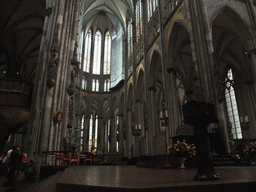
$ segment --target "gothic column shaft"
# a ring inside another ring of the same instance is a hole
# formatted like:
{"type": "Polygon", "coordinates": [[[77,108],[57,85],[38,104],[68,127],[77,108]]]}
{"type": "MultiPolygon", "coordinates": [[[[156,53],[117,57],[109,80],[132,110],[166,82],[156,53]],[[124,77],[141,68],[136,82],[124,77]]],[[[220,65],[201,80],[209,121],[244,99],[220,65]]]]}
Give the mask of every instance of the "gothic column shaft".
{"type": "Polygon", "coordinates": [[[123,152],[124,147],[123,144],[124,140],[123,139],[123,120],[124,116],[120,114],[119,117],[119,152],[123,152]]]}
{"type": "Polygon", "coordinates": [[[99,117],[98,120],[98,129],[97,144],[97,151],[102,151],[102,144],[101,146],[102,138],[102,132],[103,126],[102,128],[103,121],[102,117],[99,117]]]}
{"type": "Polygon", "coordinates": [[[170,120],[170,125],[168,125],[172,128],[168,131],[170,131],[170,136],[172,137],[176,135],[176,133],[175,131],[178,126],[180,122],[180,117],[179,113],[180,113],[178,109],[177,92],[176,77],[174,68],[171,68],[170,71],[169,79],[170,81],[170,107],[172,110],[172,111],[169,116],[170,120]]]}
{"type": "Polygon", "coordinates": [[[111,139],[110,147],[110,151],[111,153],[116,152],[116,138],[115,123],[115,118],[116,117],[112,116],[110,122],[111,120],[110,124],[111,128],[110,126],[110,137],[111,135],[110,141],[111,139]]]}
{"type": "Polygon", "coordinates": [[[158,122],[158,118],[159,116],[156,109],[156,88],[152,87],[150,91],[150,101],[151,105],[150,103],[151,111],[151,126],[149,126],[149,150],[150,154],[148,155],[154,155],[154,141],[153,139],[156,132],[155,133],[155,129],[159,127],[158,122]]]}
{"type": "Polygon", "coordinates": [[[87,116],[85,116],[84,121],[84,151],[87,152],[88,152],[88,148],[89,136],[89,130],[90,118],[87,116]]]}
{"type": "MultiPolygon", "coordinates": [[[[43,113],[42,122],[41,134],[40,153],[49,150],[48,146],[49,142],[49,135],[51,116],[51,111],[53,95],[53,87],[50,88],[46,88],[46,81],[45,83],[46,77],[46,73],[44,77],[39,77],[41,81],[42,89],[43,90],[38,90],[38,95],[45,95],[45,98],[40,98],[46,102],[44,104],[42,101],[42,108],[44,109],[43,113]],[[39,91],[43,92],[40,94],[39,91]]],[[[45,66],[45,72],[45,74],[48,66],[48,62],[50,62],[51,57],[51,53],[47,51],[49,51],[49,47],[51,47],[53,42],[53,38],[55,34],[54,32],[56,29],[56,24],[57,22],[56,18],[58,14],[58,11],[59,7],[57,6],[53,9],[53,13],[50,16],[49,20],[49,24],[47,27],[47,33],[46,38],[48,41],[46,44],[44,51],[42,51],[42,54],[45,53],[43,57],[44,64],[41,66],[45,66]]],[[[37,103],[41,103],[41,99],[35,102],[37,103]]],[[[41,74],[41,72],[37,72],[37,74],[41,74]]]]}
{"type": "MultiPolygon", "coordinates": [[[[169,83],[167,77],[167,56],[166,43],[164,31],[163,24],[164,24],[163,19],[164,5],[163,1],[158,1],[158,8],[159,6],[158,13],[159,20],[160,34],[160,47],[162,59],[161,58],[162,71],[163,85],[164,91],[164,95],[166,102],[166,106],[168,113],[169,115],[170,113],[169,102],[170,102],[168,98],[169,94],[169,89],[168,85],[169,83]]],[[[167,146],[169,146],[170,128],[170,126],[168,126],[165,131],[166,131],[166,142],[167,146]]],[[[165,152],[168,153],[167,151],[165,152]]],[[[165,148],[167,149],[167,147],[165,148]]]]}
{"type": "Polygon", "coordinates": [[[102,125],[101,136],[101,150],[104,154],[106,150],[106,122],[104,121],[102,121],[102,125]]]}
{"type": "MultiPolygon", "coordinates": [[[[63,98],[62,98],[65,94],[66,82],[63,78],[67,76],[67,74],[66,73],[70,66],[72,52],[74,49],[72,45],[72,44],[67,45],[67,41],[68,43],[71,39],[72,32],[71,34],[70,30],[72,26],[74,18],[74,0],[71,1],[63,2],[63,5],[61,2],[60,6],[63,7],[63,12],[60,12],[59,17],[62,21],[59,20],[60,24],[61,37],[59,55],[59,60],[58,71],[56,81],[52,113],[54,116],[57,110],[61,110],[62,112],[61,105],[62,107],[63,98]],[[63,94],[58,94],[61,93],[63,94]]],[[[59,135],[57,126],[54,121],[53,121],[51,125],[50,144],[49,143],[50,150],[57,150],[56,147],[59,135]]]]}

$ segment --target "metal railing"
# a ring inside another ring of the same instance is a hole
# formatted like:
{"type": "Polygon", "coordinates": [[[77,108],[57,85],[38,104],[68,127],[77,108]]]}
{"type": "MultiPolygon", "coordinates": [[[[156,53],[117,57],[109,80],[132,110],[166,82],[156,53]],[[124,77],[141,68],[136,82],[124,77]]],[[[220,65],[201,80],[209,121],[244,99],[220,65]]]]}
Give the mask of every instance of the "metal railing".
{"type": "MultiPolygon", "coordinates": [[[[86,155],[88,158],[88,156],[92,156],[92,162],[93,164],[102,165],[102,164],[119,165],[125,162],[122,161],[122,159],[123,155],[119,153],[115,154],[102,154],[94,155],[90,153],[80,153],[86,155]]],[[[46,166],[60,166],[62,165],[61,161],[56,161],[56,154],[62,154],[71,153],[71,151],[45,151],[42,153],[41,164],[41,165],[46,166]]]]}

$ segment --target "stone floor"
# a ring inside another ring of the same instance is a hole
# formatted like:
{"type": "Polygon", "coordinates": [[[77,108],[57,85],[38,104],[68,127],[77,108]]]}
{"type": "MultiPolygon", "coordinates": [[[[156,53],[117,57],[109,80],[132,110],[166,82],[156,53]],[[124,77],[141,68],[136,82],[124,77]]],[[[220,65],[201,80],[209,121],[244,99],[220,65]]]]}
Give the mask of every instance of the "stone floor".
{"type": "Polygon", "coordinates": [[[193,178],[197,170],[193,168],[189,169],[163,169],[141,168],[134,166],[72,166],[63,171],[61,171],[56,174],[49,177],[49,178],[32,183],[27,183],[24,178],[20,178],[15,181],[15,185],[12,187],[2,187],[2,183],[7,180],[4,177],[0,177],[0,192],[6,192],[10,191],[17,192],[56,192],[74,191],[78,192],[83,191],[91,191],[95,192],[100,191],[128,192],[137,191],[141,192],[162,191],[184,192],[191,191],[196,192],[200,191],[243,192],[256,192],[256,166],[236,167],[215,167],[216,172],[220,174],[221,179],[217,181],[195,181],[193,178]]]}
{"type": "Polygon", "coordinates": [[[221,179],[216,181],[195,181],[193,178],[197,171],[195,168],[187,169],[162,169],[140,168],[133,166],[73,166],[66,169],[57,182],[57,192],[63,192],[73,190],[78,192],[83,191],[123,191],[148,191],[193,191],[219,191],[246,192],[244,191],[251,192],[256,191],[256,167],[253,166],[249,167],[219,167],[215,168],[216,172],[220,174],[221,179]]]}

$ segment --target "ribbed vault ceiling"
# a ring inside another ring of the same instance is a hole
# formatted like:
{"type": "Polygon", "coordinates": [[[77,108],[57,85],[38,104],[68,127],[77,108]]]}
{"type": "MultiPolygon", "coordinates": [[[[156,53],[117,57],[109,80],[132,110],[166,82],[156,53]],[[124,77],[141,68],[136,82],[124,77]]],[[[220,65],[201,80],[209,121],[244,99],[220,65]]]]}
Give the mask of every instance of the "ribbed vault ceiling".
{"type": "Polygon", "coordinates": [[[42,35],[44,21],[45,15],[45,0],[0,0],[0,19],[1,23],[0,28],[0,74],[3,78],[5,72],[5,77],[17,78],[32,82],[35,75],[35,70],[37,65],[41,39],[42,35]]]}
{"type": "Polygon", "coordinates": [[[98,26],[103,27],[116,28],[120,22],[122,26],[125,31],[126,20],[126,16],[128,13],[132,14],[133,12],[133,4],[132,0],[83,0],[81,12],[82,12],[83,20],[83,27],[89,28],[95,26],[95,28],[100,27],[98,26]]]}

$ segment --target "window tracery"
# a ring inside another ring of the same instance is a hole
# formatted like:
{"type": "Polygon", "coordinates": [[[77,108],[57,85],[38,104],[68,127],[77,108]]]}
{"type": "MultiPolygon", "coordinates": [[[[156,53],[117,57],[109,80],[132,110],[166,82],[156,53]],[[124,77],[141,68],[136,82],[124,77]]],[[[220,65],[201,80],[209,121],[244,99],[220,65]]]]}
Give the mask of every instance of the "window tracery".
{"type": "Polygon", "coordinates": [[[237,105],[236,96],[235,97],[234,80],[232,70],[233,69],[229,69],[227,73],[226,82],[226,87],[225,94],[227,109],[229,120],[231,122],[232,126],[231,133],[233,137],[233,139],[242,139],[242,134],[241,127],[237,105]]]}
{"type": "Polygon", "coordinates": [[[94,49],[94,53],[93,51],[94,56],[93,61],[93,74],[98,74],[98,75],[100,74],[101,60],[101,49],[102,39],[102,35],[100,31],[98,30],[95,35],[95,39],[94,44],[95,44],[94,49]]]}

